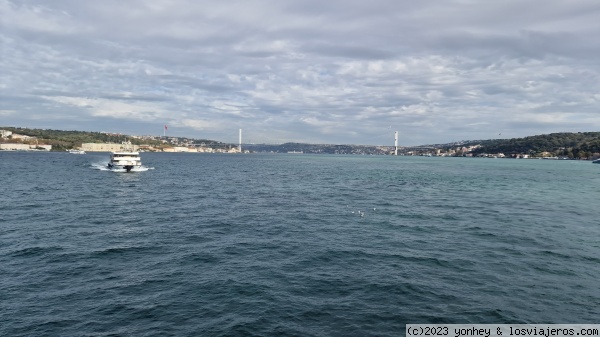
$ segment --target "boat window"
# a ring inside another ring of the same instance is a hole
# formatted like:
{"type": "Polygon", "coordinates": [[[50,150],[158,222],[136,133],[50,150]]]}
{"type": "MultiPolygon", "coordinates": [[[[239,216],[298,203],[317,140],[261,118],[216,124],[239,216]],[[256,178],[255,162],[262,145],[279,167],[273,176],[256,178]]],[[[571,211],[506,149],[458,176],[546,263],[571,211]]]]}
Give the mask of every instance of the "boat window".
{"type": "Polygon", "coordinates": [[[137,157],[137,155],[129,154],[114,154],[113,156],[114,158],[125,157],[137,157]]]}

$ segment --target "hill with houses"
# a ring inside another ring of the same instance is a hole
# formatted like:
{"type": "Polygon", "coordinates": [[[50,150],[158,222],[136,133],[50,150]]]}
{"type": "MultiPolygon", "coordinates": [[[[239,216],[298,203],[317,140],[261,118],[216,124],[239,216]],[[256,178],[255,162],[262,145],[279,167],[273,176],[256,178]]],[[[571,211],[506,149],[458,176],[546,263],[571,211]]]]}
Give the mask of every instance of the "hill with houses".
{"type": "MultiPolygon", "coordinates": [[[[564,132],[518,138],[464,141],[442,144],[434,144],[399,148],[400,155],[466,156],[522,157],[558,157],[566,159],[593,159],[600,158],[600,132],[586,132],[568,133],[564,132]]],[[[140,136],[101,132],[51,130],[47,129],[34,129],[18,127],[0,127],[0,144],[27,144],[31,149],[61,151],[80,147],[85,143],[106,143],[119,144],[126,141],[153,151],[168,151],[174,147],[201,148],[218,149],[216,152],[232,150],[238,145],[219,142],[214,140],[177,137],[140,136]]],[[[252,152],[295,153],[334,154],[387,155],[394,153],[394,146],[352,145],[320,144],[292,143],[279,144],[243,144],[244,150],[252,152]]]]}

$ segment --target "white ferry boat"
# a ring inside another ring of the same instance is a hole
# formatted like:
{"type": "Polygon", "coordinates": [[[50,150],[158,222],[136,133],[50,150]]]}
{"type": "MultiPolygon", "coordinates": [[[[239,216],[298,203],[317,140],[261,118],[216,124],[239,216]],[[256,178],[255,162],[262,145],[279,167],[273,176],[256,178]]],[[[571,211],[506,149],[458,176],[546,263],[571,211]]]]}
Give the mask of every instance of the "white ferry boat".
{"type": "Polygon", "coordinates": [[[130,172],[133,170],[140,169],[142,166],[141,160],[139,152],[133,150],[130,142],[124,142],[124,150],[122,151],[112,152],[111,155],[110,160],[107,166],[110,170],[117,171],[121,171],[130,172]]]}
{"type": "Polygon", "coordinates": [[[69,149],[71,150],[66,150],[71,154],[86,154],[86,152],[82,150],[74,149],[69,149]]]}

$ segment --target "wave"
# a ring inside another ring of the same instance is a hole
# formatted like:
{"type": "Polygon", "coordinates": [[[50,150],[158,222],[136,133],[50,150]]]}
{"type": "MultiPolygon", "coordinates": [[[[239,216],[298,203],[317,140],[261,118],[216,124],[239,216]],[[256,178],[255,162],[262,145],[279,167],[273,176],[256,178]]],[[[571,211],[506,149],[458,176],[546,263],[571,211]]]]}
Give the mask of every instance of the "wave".
{"type": "MultiPolygon", "coordinates": [[[[128,172],[124,169],[118,170],[114,169],[110,169],[108,168],[106,163],[102,162],[98,162],[94,163],[91,163],[91,168],[94,169],[102,171],[110,171],[120,173],[125,173],[128,172]]],[[[142,167],[132,169],[130,172],[144,172],[149,170],[153,170],[156,168],[152,167],[140,166],[142,167]]]]}
{"type": "Polygon", "coordinates": [[[54,252],[63,250],[63,248],[59,247],[40,247],[37,246],[33,247],[29,247],[20,249],[12,252],[11,255],[14,257],[22,257],[37,256],[44,255],[47,253],[52,253],[54,252]]]}
{"type": "Polygon", "coordinates": [[[133,246],[129,247],[112,247],[92,252],[92,255],[98,257],[116,255],[131,254],[135,254],[147,252],[154,250],[157,247],[153,246],[133,246]]]}

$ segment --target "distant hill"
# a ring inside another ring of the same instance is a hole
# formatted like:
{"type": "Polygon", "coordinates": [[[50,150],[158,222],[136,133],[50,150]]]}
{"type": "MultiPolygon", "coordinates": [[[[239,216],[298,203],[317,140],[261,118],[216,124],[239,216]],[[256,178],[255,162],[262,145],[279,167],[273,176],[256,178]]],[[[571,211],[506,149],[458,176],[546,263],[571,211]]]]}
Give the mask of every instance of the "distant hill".
{"type": "Polygon", "coordinates": [[[478,141],[476,142],[482,146],[472,152],[475,153],[487,153],[524,154],[536,154],[546,152],[552,153],[558,156],[566,156],[578,158],[591,156],[596,153],[600,153],[600,132],[580,132],[576,133],[556,133],[532,136],[522,138],[502,139],[478,141]]]}
{"type": "Polygon", "coordinates": [[[387,146],[352,145],[319,144],[295,143],[286,143],[275,145],[265,144],[249,144],[243,145],[243,149],[258,152],[291,153],[297,153],[328,154],[350,154],[373,155],[389,154],[392,148],[387,146]]]}
{"type": "Polygon", "coordinates": [[[52,145],[54,151],[60,151],[80,146],[83,143],[120,143],[124,141],[130,141],[134,144],[139,145],[143,143],[151,145],[160,145],[161,141],[153,141],[149,144],[148,140],[135,139],[127,135],[80,131],[70,131],[43,129],[35,129],[16,127],[0,127],[0,129],[11,131],[16,134],[24,135],[37,138],[37,142],[52,145]]]}
{"type": "MultiPolygon", "coordinates": [[[[52,145],[53,151],[61,151],[81,146],[82,143],[120,143],[125,141],[129,141],[133,144],[138,145],[149,145],[157,147],[167,146],[160,137],[142,137],[120,134],[96,132],[78,131],[69,131],[45,129],[35,129],[16,127],[0,127],[0,129],[11,131],[14,133],[33,137],[37,138],[37,142],[52,145]]],[[[226,146],[227,144],[211,140],[201,139],[202,140],[188,139],[177,137],[166,137],[170,140],[174,139],[176,143],[170,142],[169,146],[182,143],[184,139],[189,142],[200,144],[200,143],[217,148],[226,146]]],[[[9,139],[3,141],[12,141],[9,139]]]]}
{"type": "MultiPolygon", "coordinates": [[[[581,133],[557,133],[520,138],[464,141],[444,144],[433,144],[400,148],[400,153],[406,153],[410,151],[414,153],[427,153],[435,149],[447,150],[478,145],[482,146],[471,151],[474,154],[484,153],[525,154],[535,155],[547,152],[556,156],[564,156],[574,158],[600,157],[600,132],[585,132],[581,133]]],[[[244,145],[245,149],[258,152],[274,152],[279,153],[294,152],[340,154],[390,154],[393,150],[392,146],[344,145],[295,143],[286,143],[278,145],[244,145]]]]}
{"type": "MultiPolygon", "coordinates": [[[[600,132],[579,132],[577,133],[556,133],[532,136],[521,138],[466,141],[443,144],[437,144],[403,148],[401,152],[418,151],[427,152],[435,148],[440,149],[447,149],[472,145],[482,145],[470,152],[476,154],[484,153],[525,154],[535,155],[546,152],[558,156],[566,156],[572,158],[600,157],[600,132]]],[[[130,140],[133,144],[140,145],[144,144],[158,147],[167,146],[163,141],[162,137],[138,137],[127,135],[96,132],[51,130],[45,129],[34,129],[15,127],[0,127],[2,129],[37,138],[39,142],[52,145],[55,152],[79,146],[83,143],[119,143],[130,140]]],[[[258,152],[267,152],[286,153],[291,152],[337,154],[390,154],[393,150],[393,146],[349,145],[289,143],[275,145],[265,144],[244,144],[243,149],[258,152]]],[[[175,137],[168,137],[170,144],[200,144],[216,148],[222,148],[235,145],[212,140],[175,137]]]]}

